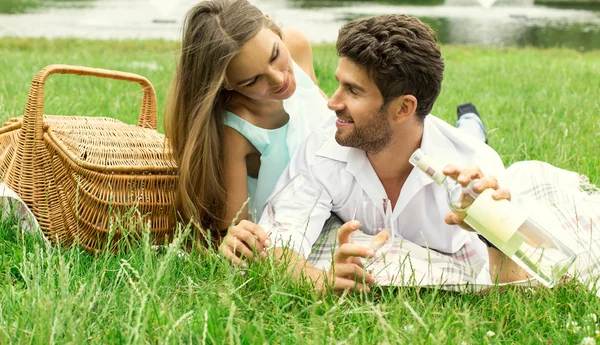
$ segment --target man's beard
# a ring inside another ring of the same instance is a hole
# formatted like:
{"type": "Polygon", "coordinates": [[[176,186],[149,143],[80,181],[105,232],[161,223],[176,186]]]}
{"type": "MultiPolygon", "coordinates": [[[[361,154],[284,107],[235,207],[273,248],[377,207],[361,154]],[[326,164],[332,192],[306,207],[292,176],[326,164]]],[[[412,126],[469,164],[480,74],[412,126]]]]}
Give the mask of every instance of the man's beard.
{"type": "MultiPolygon", "coordinates": [[[[383,106],[380,110],[368,119],[362,125],[358,126],[355,121],[353,128],[349,133],[341,134],[339,130],[336,132],[335,139],[342,146],[346,146],[360,149],[372,154],[377,153],[384,149],[390,141],[392,136],[392,130],[387,120],[387,107],[383,106]]],[[[344,119],[352,118],[346,110],[340,112],[336,112],[339,118],[344,119]]]]}

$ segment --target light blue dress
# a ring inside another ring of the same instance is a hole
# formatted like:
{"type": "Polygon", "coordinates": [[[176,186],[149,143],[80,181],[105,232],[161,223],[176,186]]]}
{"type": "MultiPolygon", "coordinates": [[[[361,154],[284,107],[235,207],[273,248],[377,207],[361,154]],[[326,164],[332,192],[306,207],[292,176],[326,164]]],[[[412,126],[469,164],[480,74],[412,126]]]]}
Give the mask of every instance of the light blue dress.
{"type": "Polygon", "coordinates": [[[255,221],[260,218],[262,211],[278,180],[293,154],[310,132],[326,119],[335,116],[334,112],[328,109],[327,102],[321,94],[319,89],[310,78],[294,61],[293,66],[296,79],[296,90],[290,98],[283,101],[284,109],[289,116],[289,121],[282,127],[270,130],[255,126],[229,111],[225,113],[224,124],[242,134],[261,154],[261,164],[257,179],[248,175],[248,191],[250,199],[248,210],[251,214],[255,212],[256,217],[255,221]]]}

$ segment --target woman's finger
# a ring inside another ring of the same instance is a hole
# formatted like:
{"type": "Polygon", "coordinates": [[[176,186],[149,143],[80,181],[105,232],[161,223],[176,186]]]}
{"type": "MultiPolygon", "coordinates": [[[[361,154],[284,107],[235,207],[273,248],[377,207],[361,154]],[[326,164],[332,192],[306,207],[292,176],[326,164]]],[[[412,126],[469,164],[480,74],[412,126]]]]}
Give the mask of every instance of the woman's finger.
{"type": "Polygon", "coordinates": [[[238,225],[242,227],[254,235],[257,239],[258,243],[260,243],[262,247],[269,247],[271,244],[270,238],[266,232],[262,227],[255,223],[246,220],[242,220],[238,225]]]}
{"type": "Polygon", "coordinates": [[[229,247],[232,252],[243,256],[251,260],[253,260],[255,256],[253,252],[241,241],[235,236],[231,235],[226,236],[226,241],[225,245],[229,247]]]}
{"type": "Polygon", "coordinates": [[[247,267],[247,264],[243,261],[236,255],[232,252],[232,250],[227,246],[225,245],[221,247],[221,252],[224,257],[231,262],[236,265],[240,267],[245,268],[247,267]]]}
{"type": "Polygon", "coordinates": [[[237,239],[241,241],[249,248],[254,251],[259,252],[263,251],[264,247],[258,240],[254,234],[249,231],[245,229],[243,229],[231,233],[230,235],[237,238],[237,239]]]}

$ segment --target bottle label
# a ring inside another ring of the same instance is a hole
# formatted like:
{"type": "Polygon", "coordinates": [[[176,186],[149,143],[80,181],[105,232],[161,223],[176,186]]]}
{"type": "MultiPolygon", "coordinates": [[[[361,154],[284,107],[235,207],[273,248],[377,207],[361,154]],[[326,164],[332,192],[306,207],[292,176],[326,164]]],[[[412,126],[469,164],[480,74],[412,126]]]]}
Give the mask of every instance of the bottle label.
{"type": "Polygon", "coordinates": [[[416,167],[427,174],[432,180],[438,184],[441,184],[447,177],[442,173],[443,167],[439,167],[436,163],[431,157],[425,155],[416,163],[416,167]]]}
{"type": "Polygon", "coordinates": [[[492,197],[494,190],[490,188],[482,192],[468,209],[465,222],[473,227],[482,234],[482,235],[500,248],[506,245],[521,225],[525,222],[528,217],[526,213],[522,212],[515,207],[507,200],[494,200],[492,197]],[[499,240],[502,243],[494,243],[499,240]]]}

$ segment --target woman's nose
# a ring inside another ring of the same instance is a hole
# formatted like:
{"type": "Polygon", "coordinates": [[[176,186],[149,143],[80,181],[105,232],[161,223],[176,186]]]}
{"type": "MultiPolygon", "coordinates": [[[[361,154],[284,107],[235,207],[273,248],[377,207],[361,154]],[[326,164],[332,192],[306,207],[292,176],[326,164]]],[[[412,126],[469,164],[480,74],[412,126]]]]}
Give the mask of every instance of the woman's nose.
{"type": "Polygon", "coordinates": [[[285,80],[284,72],[282,71],[272,69],[270,74],[269,72],[269,84],[274,87],[282,86],[284,84],[285,80]]]}

